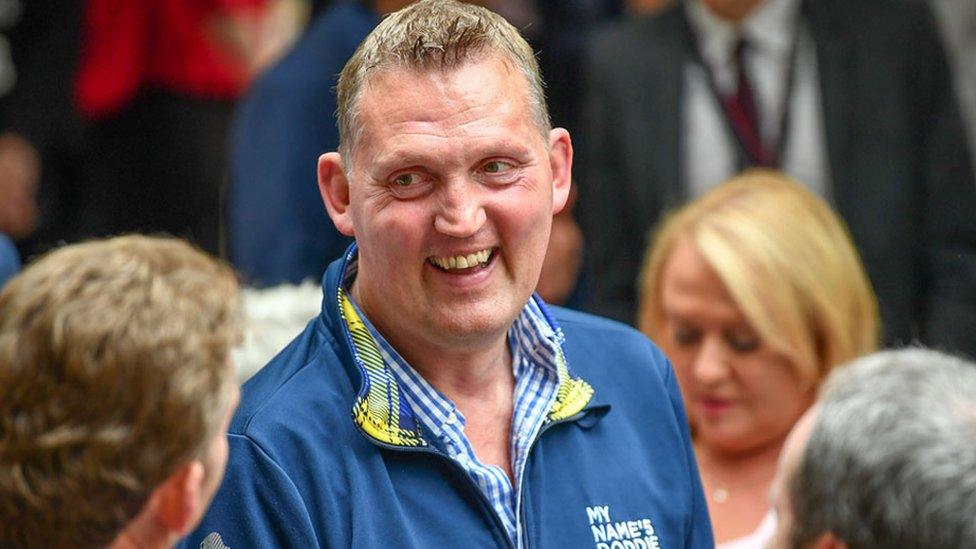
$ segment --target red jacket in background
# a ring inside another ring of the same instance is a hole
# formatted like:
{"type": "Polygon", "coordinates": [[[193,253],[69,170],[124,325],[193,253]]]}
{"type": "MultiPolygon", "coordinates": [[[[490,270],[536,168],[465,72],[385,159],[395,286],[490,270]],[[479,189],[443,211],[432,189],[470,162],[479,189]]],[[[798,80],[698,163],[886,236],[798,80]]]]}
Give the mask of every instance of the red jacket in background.
{"type": "Polygon", "coordinates": [[[85,8],[82,54],[76,84],[76,102],[82,113],[93,118],[109,115],[124,108],[143,87],[162,89],[193,96],[220,99],[233,99],[239,96],[246,86],[249,75],[244,59],[215,40],[214,23],[216,19],[257,16],[265,5],[267,0],[87,0],[85,8]]]}

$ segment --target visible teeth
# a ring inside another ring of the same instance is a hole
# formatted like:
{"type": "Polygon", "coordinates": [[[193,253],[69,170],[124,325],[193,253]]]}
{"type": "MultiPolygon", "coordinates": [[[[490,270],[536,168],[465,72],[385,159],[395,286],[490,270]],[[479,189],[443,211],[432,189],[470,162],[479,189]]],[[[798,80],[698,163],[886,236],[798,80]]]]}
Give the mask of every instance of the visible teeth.
{"type": "Polygon", "coordinates": [[[491,255],[491,249],[487,249],[465,256],[439,257],[431,257],[430,262],[443,269],[463,269],[486,263],[491,255]]]}

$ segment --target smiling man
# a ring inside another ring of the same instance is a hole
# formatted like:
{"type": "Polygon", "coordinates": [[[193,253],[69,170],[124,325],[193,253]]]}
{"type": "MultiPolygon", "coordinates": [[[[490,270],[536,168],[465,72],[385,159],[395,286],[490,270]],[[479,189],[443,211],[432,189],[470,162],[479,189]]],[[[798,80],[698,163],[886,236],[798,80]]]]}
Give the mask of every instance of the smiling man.
{"type": "Polygon", "coordinates": [[[554,215],[566,205],[571,179],[572,143],[566,130],[550,128],[534,54],[515,29],[489,10],[448,0],[429,0],[414,4],[386,18],[363,43],[341,73],[338,88],[340,151],[322,155],[317,169],[324,204],[339,231],[356,239],[356,244],[325,273],[323,311],[297,339],[245,386],[242,406],[231,426],[229,471],[210,513],[188,546],[217,532],[230,547],[712,547],[712,537],[676,381],[666,359],[647,339],[622,325],[545,305],[533,292],[540,274],[554,215]]]}

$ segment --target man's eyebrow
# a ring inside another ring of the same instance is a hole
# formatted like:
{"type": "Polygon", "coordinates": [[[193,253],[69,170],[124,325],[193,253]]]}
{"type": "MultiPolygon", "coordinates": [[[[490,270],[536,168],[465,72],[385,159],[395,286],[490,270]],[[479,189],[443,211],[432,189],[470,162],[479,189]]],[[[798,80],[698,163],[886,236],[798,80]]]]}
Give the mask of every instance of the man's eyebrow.
{"type": "Polygon", "coordinates": [[[396,150],[382,154],[374,158],[373,165],[375,170],[382,171],[388,171],[400,167],[404,167],[408,165],[420,165],[424,166],[429,165],[437,161],[437,156],[421,152],[400,150],[396,150]]]}
{"type": "MultiPolygon", "coordinates": [[[[399,167],[418,166],[438,166],[446,164],[454,164],[458,162],[456,158],[447,160],[441,155],[433,154],[427,151],[399,150],[393,150],[382,154],[374,158],[373,165],[376,171],[385,172],[399,167]]],[[[475,162],[495,157],[510,157],[520,161],[529,161],[531,156],[531,149],[523,145],[502,141],[492,143],[481,146],[476,145],[467,149],[466,155],[476,159],[475,162]]]]}
{"type": "Polygon", "coordinates": [[[481,156],[488,157],[498,155],[526,156],[532,153],[533,148],[517,140],[509,139],[502,137],[494,137],[489,140],[478,142],[471,148],[476,151],[483,151],[481,156]]]}

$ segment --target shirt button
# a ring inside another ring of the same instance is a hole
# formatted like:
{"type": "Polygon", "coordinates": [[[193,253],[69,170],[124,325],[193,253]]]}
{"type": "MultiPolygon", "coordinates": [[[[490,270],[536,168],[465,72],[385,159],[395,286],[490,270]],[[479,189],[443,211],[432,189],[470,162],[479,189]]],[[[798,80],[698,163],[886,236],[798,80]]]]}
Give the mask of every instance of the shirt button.
{"type": "Polygon", "coordinates": [[[456,423],[457,421],[457,417],[456,413],[452,411],[447,417],[445,420],[445,425],[452,425],[456,423]]]}

